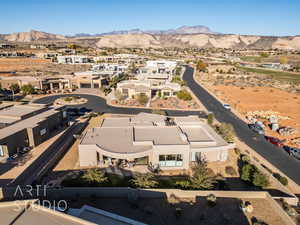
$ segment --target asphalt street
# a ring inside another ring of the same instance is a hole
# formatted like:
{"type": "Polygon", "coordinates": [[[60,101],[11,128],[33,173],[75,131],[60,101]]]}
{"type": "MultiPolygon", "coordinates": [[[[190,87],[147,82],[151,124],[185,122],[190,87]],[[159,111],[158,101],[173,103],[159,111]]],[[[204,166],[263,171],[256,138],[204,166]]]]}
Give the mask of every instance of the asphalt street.
{"type": "Polygon", "coordinates": [[[232,124],[234,128],[239,139],[245,143],[256,151],[262,156],[293,180],[299,185],[300,183],[300,161],[290,156],[282,149],[277,147],[270,143],[265,140],[263,136],[257,135],[248,128],[247,124],[240,119],[236,116],[230,111],[224,108],[220,102],[216,98],[210,94],[194,80],[193,75],[193,68],[187,67],[185,74],[184,73],[183,78],[187,83],[187,84],[194,93],[208,110],[208,111],[213,112],[215,116],[218,121],[232,124]]]}
{"type": "MultiPolygon", "coordinates": [[[[107,104],[105,99],[98,96],[85,94],[70,94],[66,95],[57,95],[49,96],[35,100],[34,103],[47,104],[53,103],[56,99],[63,97],[72,96],[79,96],[88,100],[86,103],[79,105],[73,105],[68,107],[74,107],[78,108],[85,107],[95,112],[107,113],[122,114],[137,114],[141,112],[147,112],[151,113],[152,109],[138,108],[134,108],[118,107],[112,106],[107,104]]],[[[173,116],[198,115],[201,117],[205,117],[206,115],[204,112],[200,111],[191,111],[171,110],[164,110],[168,115],[173,116]]]]}
{"type": "MultiPolygon", "coordinates": [[[[232,124],[235,129],[237,135],[241,141],[245,142],[248,146],[252,148],[299,185],[300,183],[300,161],[290,156],[283,150],[265,141],[263,136],[258,136],[249,129],[246,123],[241,120],[230,111],[224,108],[220,102],[215,97],[211,95],[193,79],[193,68],[187,67],[183,77],[189,87],[209,111],[214,113],[215,116],[218,121],[232,124]]],[[[106,100],[98,96],[81,94],[76,95],[88,99],[87,103],[81,105],[71,106],[74,107],[85,107],[91,109],[96,112],[123,114],[136,114],[140,112],[152,112],[148,109],[115,107],[106,104],[106,100]]],[[[166,110],[167,114],[171,116],[199,115],[201,117],[205,116],[204,112],[196,111],[188,111],[166,110]]],[[[49,96],[36,100],[35,103],[44,103],[42,104],[52,103],[55,99],[68,95],[57,95],[55,96],[49,96]]]]}

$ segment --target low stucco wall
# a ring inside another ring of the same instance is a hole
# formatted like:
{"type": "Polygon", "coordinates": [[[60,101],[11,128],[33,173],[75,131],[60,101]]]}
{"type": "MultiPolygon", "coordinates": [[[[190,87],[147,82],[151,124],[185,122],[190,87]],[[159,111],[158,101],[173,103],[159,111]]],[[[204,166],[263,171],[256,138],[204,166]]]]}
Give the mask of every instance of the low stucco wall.
{"type": "Polygon", "coordinates": [[[176,189],[143,189],[121,188],[73,188],[51,189],[40,189],[40,191],[32,190],[32,196],[24,191],[24,195],[20,197],[20,190],[16,196],[16,188],[2,188],[0,191],[0,199],[25,199],[27,198],[32,199],[40,197],[44,197],[50,199],[77,199],[81,197],[89,197],[118,198],[128,198],[128,193],[133,192],[137,192],[139,197],[144,198],[169,198],[172,194],[179,198],[190,198],[195,199],[198,197],[205,197],[209,195],[209,194],[213,194],[217,197],[224,198],[233,198],[242,199],[244,198],[263,199],[267,200],[273,209],[275,214],[279,215],[285,222],[285,224],[295,224],[294,222],[268,193],[263,191],[187,191],[176,189]],[[46,196],[42,195],[46,194],[46,196]]]}

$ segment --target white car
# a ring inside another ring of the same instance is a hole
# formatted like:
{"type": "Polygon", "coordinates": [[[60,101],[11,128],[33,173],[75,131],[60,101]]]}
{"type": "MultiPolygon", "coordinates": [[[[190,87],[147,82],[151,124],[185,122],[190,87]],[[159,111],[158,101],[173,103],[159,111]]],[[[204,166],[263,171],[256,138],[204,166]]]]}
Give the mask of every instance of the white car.
{"type": "Polygon", "coordinates": [[[223,107],[228,110],[232,109],[231,108],[231,106],[230,105],[225,103],[224,105],[223,103],[223,107]]]}

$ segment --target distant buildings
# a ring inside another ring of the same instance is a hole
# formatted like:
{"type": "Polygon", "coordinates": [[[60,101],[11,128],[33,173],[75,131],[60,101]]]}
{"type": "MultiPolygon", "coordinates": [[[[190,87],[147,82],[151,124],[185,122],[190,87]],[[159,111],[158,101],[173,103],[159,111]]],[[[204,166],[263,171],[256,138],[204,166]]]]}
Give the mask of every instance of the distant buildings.
{"type": "Polygon", "coordinates": [[[176,61],[160,60],[148,60],[150,61],[146,61],[146,66],[141,68],[140,71],[140,73],[160,73],[173,74],[175,73],[175,69],[177,65],[177,63],[176,61]]]}
{"type": "Polygon", "coordinates": [[[57,56],[57,62],[61,64],[81,64],[88,63],[90,62],[90,58],[88,56],[76,55],[67,55],[63,56],[57,56]]]}
{"type": "Polygon", "coordinates": [[[117,90],[125,96],[130,98],[134,98],[138,94],[146,95],[149,99],[157,96],[164,97],[169,97],[176,96],[177,92],[181,90],[181,86],[179,84],[171,82],[173,76],[174,76],[177,63],[176,61],[168,61],[163,60],[159,61],[147,61],[146,66],[139,69],[139,73],[136,76],[137,80],[127,80],[117,83],[117,90]]]}
{"type": "Polygon", "coordinates": [[[166,117],[161,115],[141,113],[130,118],[108,118],[104,119],[100,127],[93,128],[87,131],[83,136],[79,146],[79,158],[80,166],[103,166],[108,165],[117,160],[125,160],[137,163],[142,161],[146,164],[151,164],[162,169],[188,169],[191,162],[195,161],[202,156],[209,161],[226,161],[228,157],[228,150],[233,148],[235,145],[226,143],[212,128],[195,116],[183,117],[166,117]]]}

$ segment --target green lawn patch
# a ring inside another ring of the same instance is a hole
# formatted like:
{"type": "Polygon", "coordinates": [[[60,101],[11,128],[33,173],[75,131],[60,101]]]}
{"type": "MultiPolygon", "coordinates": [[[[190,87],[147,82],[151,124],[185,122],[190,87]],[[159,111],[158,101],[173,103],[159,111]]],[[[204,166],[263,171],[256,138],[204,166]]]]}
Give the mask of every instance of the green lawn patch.
{"type": "Polygon", "coordinates": [[[274,79],[283,81],[287,81],[295,83],[300,83],[300,74],[286,72],[280,71],[276,71],[264,69],[252,68],[242,67],[238,67],[239,69],[247,72],[251,72],[255,73],[268,75],[274,79]]]}

